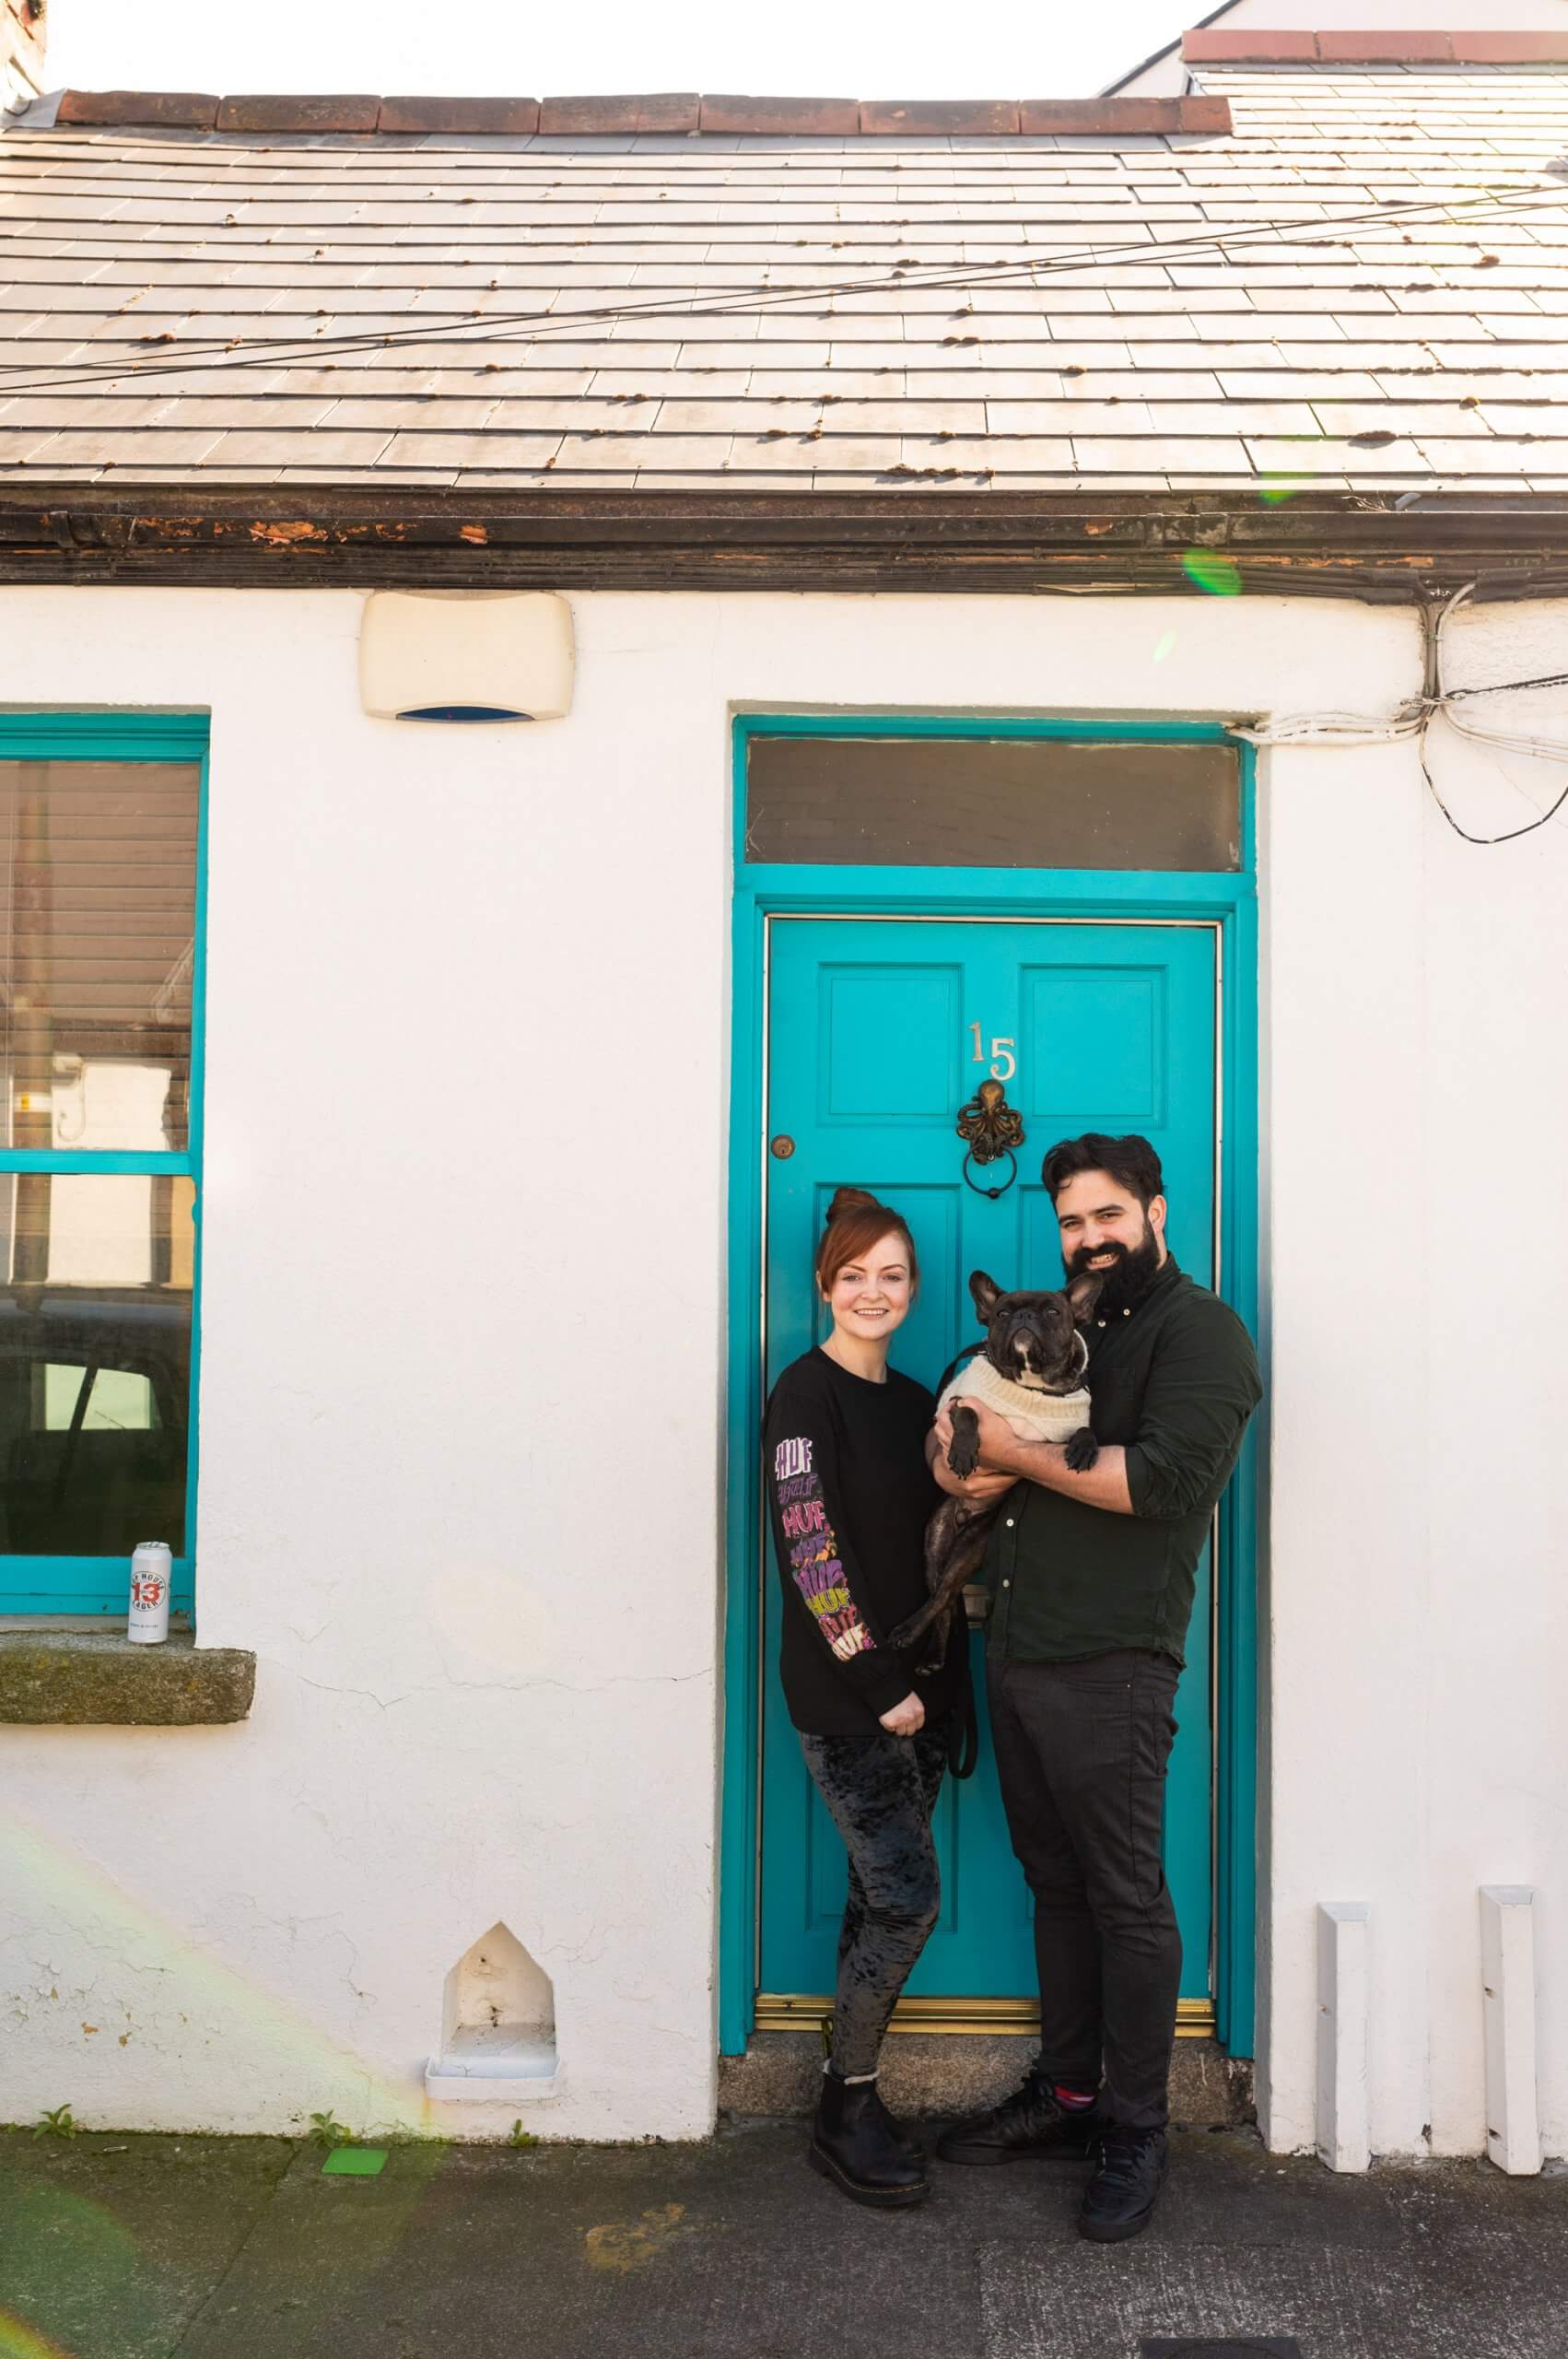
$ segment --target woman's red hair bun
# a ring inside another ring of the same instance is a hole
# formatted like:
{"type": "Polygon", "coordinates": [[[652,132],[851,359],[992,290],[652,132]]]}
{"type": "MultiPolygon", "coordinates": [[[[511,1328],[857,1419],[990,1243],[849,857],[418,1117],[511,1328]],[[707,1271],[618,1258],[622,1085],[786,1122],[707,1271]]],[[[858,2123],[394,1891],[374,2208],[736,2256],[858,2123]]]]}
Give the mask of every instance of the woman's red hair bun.
{"type": "Polygon", "coordinates": [[[833,1194],[814,1264],[816,1281],[822,1294],[828,1297],[840,1271],[848,1264],[860,1260],[883,1237],[899,1235],[906,1244],[912,1290],[919,1285],[919,1270],[913,1236],[904,1217],[862,1188],[840,1185],[833,1194]]]}

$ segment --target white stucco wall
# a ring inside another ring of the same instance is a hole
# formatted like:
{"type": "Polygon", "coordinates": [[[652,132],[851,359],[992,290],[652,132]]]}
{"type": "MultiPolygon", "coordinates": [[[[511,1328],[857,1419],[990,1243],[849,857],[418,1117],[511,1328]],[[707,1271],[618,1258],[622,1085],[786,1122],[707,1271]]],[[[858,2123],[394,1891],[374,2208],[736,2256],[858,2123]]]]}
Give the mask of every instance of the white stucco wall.
{"type": "MultiPolygon", "coordinates": [[[[201,1640],[258,1652],[255,1713],[233,1730],[0,1731],[0,1796],[21,1899],[0,1930],[8,2115],[70,2100],[79,2121],[279,2130],[328,2105],[352,2124],[503,2132],[519,2108],[426,2112],[421,2085],[450,1967],[499,1918],[554,1977],[563,2091],[530,2125],[560,2136],[699,2135],[711,2121],[731,705],[1215,715],[1390,710],[1421,678],[1411,616],[1316,601],[587,596],[574,599],[580,671],[572,716],[546,728],[450,731],[366,721],[355,691],[355,593],[0,591],[0,703],[210,706],[213,712],[199,1581],[201,1640]]],[[[1315,1903],[1365,1898],[1375,1907],[1374,2139],[1383,2151],[1481,2145],[1478,1884],[1539,1884],[1548,2148],[1568,2149],[1560,1898],[1568,1874],[1559,1604],[1563,1455],[1548,1435],[1566,1283],[1559,1215],[1563,827],[1488,852],[1451,837],[1405,747],[1272,752],[1263,761],[1266,1289],[1272,1348],[1264,2096],[1276,2144],[1312,2140],[1315,1903]]],[[[1568,616],[1559,607],[1460,618],[1454,650],[1482,676],[1568,668],[1568,616]]],[[[1523,807],[1468,748],[1439,747],[1467,815],[1523,807]]]]}

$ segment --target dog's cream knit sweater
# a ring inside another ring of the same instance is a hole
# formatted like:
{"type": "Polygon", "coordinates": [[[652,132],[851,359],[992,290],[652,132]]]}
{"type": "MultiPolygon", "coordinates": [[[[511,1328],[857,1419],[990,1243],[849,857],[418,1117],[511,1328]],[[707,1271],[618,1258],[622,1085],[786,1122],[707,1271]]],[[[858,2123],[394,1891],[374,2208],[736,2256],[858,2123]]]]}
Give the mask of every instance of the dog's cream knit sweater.
{"type": "Polygon", "coordinates": [[[1062,1395],[1044,1392],[1005,1379],[983,1353],[962,1367],[943,1390],[941,1407],[960,1397],[977,1401],[1003,1417],[1018,1438],[1030,1441],[1063,1442],[1090,1422],[1091,1394],[1085,1387],[1062,1395]]]}

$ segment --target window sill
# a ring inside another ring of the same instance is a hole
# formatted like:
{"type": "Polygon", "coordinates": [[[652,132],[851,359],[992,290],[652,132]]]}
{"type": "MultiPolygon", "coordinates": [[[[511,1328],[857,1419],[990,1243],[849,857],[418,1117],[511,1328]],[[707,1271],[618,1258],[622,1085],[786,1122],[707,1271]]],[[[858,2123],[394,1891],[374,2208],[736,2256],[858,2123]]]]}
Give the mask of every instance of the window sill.
{"type": "Polygon", "coordinates": [[[198,1649],[189,1632],[174,1634],[158,1646],[132,1643],[122,1631],[0,1628],[0,1724],[153,1727],[228,1724],[247,1718],[254,1694],[255,1656],[238,1649],[198,1649]]]}

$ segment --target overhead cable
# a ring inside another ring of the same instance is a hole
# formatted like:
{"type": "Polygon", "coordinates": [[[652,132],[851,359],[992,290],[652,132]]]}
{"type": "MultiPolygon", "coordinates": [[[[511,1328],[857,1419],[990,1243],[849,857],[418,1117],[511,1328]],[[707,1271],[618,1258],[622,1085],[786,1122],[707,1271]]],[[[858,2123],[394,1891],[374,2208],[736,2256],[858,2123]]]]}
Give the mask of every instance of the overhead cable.
{"type": "Polygon", "coordinates": [[[1523,184],[1492,190],[1471,200],[1436,200],[1380,206],[1363,215],[1292,219],[1140,244],[1126,241],[1031,260],[1010,257],[956,267],[915,263],[872,277],[821,285],[756,283],[749,287],[578,310],[499,312],[416,322],[392,331],[350,330],[315,338],[167,338],[177,349],[150,361],[0,363],[0,378],[32,371],[31,381],[6,385],[6,393],[60,392],[124,377],[146,381],[160,375],[316,361],[328,352],[343,355],[448,341],[453,346],[532,341],[556,334],[668,319],[750,315],[788,304],[825,303],[867,295],[974,290],[1083,270],[1193,262],[1210,252],[1227,262],[1234,248],[1247,248],[1247,257],[1274,244],[1336,242],[1336,234],[1423,217],[1500,218],[1515,209],[1527,213],[1568,205],[1568,191],[1523,184]]]}
{"type": "Polygon", "coordinates": [[[1422,610],[1428,648],[1427,682],[1421,695],[1408,699],[1387,717],[1327,710],[1293,714],[1259,727],[1231,723],[1231,734],[1256,746],[1351,746],[1415,741],[1423,779],[1434,803],[1450,827],[1469,843],[1486,847],[1514,841],[1547,825],[1568,803],[1568,781],[1544,811],[1534,809],[1532,819],[1516,827],[1490,834],[1473,833],[1457,819],[1433,780],[1428,758],[1432,727],[1439,719],[1452,732],[1494,751],[1568,764],[1568,741],[1466,720],[1453,708],[1463,699],[1568,686],[1568,672],[1451,688],[1444,681],[1444,631],[1456,611],[1473,598],[1477,584],[1472,581],[1452,594],[1440,608],[1422,610]]]}

